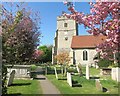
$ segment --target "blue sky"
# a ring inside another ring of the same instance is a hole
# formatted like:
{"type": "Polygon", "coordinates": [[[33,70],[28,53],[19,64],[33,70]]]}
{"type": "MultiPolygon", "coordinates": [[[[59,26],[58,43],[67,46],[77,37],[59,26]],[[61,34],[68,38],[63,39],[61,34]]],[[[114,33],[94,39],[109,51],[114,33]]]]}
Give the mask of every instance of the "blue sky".
{"type": "MultiPolygon", "coordinates": [[[[29,5],[27,6],[30,6],[33,10],[38,11],[40,12],[41,22],[41,26],[40,24],[41,30],[40,28],[43,38],[42,36],[40,45],[48,45],[53,44],[53,40],[55,35],[56,29],[56,20],[57,16],[60,16],[62,12],[62,11],[69,12],[67,9],[67,7],[62,3],[64,2],[34,2],[36,3],[31,2],[27,4],[29,5]]],[[[81,12],[89,13],[90,7],[88,3],[89,2],[75,2],[75,6],[76,10],[77,10],[81,12]]],[[[88,34],[85,29],[83,25],[80,25],[79,28],[79,35],[84,35],[88,34]]]]}
{"type": "MultiPolygon", "coordinates": [[[[64,11],[68,13],[70,12],[67,10],[67,6],[64,5],[63,2],[27,2],[27,7],[29,7],[33,10],[35,11],[39,11],[40,13],[41,22],[40,27],[41,27],[40,30],[42,34],[43,37],[41,39],[40,45],[51,45],[53,44],[53,40],[55,35],[57,25],[56,27],[56,24],[57,16],[59,16],[63,13],[61,12],[64,11]]],[[[88,3],[89,2],[76,2],[74,3],[76,10],[78,10],[80,12],[89,13],[90,7],[88,3]]],[[[79,28],[79,35],[84,35],[88,34],[85,29],[83,25],[80,25],[79,28]]]]}

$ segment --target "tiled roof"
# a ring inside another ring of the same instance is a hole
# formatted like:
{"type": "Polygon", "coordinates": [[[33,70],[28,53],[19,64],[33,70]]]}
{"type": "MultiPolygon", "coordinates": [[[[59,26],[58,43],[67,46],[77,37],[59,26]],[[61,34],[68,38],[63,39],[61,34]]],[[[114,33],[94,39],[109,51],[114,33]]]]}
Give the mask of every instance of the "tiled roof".
{"type": "Polygon", "coordinates": [[[101,43],[105,40],[106,37],[102,35],[97,36],[89,35],[85,35],[83,36],[73,36],[72,41],[71,48],[95,48],[96,46],[97,45],[101,43]]]}

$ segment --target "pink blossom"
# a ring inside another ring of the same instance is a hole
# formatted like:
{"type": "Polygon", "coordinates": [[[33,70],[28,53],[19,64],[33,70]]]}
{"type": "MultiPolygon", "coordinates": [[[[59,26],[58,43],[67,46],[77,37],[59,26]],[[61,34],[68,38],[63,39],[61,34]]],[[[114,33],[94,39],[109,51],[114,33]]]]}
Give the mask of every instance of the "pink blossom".
{"type": "Polygon", "coordinates": [[[96,50],[100,50],[102,53],[103,57],[107,57],[108,58],[110,53],[114,52],[118,52],[118,44],[120,44],[120,32],[118,31],[119,27],[119,22],[120,24],[119,17],[119,10],[120,6],[119,8],[120,3],[119,0],[111,0],[116,2],[104,2],[106,1],[110,1],[108,0],[96,0],[96,3],[94,3],[90,2],[90,7],[91,5],[90,13],[92,14],[88,14],[86,15],[82,12],[77,12],[74,8],[74,6],[71,6],[72,5],[71,2],[69,7],[69,3],[66,4],[68,4],[67,7],[68,5],[68,10],[71,11],[71,14],[67,14],[66,16],[75,20],[80,24],[84,24],[89,30],[87,31],[91,34],[96,35],[102,34],[106,36],[107,36],[107,37],[106,41],[99,45],[98,44],[98,49],[96,50]],[[110,52],[107,50],[111,50],[110,52]],[[107,18],[109,17],[110,19],[107,18]]]}

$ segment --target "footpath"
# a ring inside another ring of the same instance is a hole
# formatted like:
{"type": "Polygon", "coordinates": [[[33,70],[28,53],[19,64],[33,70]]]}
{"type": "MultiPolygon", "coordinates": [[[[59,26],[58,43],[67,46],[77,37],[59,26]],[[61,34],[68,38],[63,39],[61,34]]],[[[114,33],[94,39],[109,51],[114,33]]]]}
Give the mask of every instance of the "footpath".
{"type": "Polygon", "coordinates": [[[43,76],[43,72],[42,74],[43,70],[41,67],[38,67],[36,70],[37,73],[40,73],[38,74],[37,75],[37,79],[39,80],[40,84],[40,85],[42,89],[43,94],[48,96],[49,95],[51,94],[51,96],[54,94],[55,96],[59,96],[58,95],[60,96],[60,92],[47,78],[44,74],[43,76]]]}

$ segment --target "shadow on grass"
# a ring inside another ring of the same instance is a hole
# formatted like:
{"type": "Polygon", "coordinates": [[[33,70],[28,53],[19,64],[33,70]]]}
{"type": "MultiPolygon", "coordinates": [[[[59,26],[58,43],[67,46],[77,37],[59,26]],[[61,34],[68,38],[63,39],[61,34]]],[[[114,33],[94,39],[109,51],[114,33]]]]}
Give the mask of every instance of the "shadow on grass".
{"type": "Polygon", "coordinates": [[[72,87],[82,87],[82,85],[78,83],[79,84],[73,84],[72,87]]]}
{"type": "Polygon", "coordinates": [[[105,92],[109,91],[108,90],[107,88],[103,87],[102,86],[102,91],[105,92]]]}
{"type": "Polygon", "coordinates": [[[31,83],[14,83],[9,86],[22,86],[27,85],[25,86],[30,85],[31,85],[31,83]]]}
{"type": "Polygon", "coordinates": [[[118,85],[116,85],[112,87],[116,88],[120,88],[119,87],[118,85]]]}
{"type": "Polygon", "coordinates": [[[1,95],[4,96],[22,96],[22,94],[20,93],[13,93],[15,94],[11,94],[1,95]]]}
{"type": "Polygon", "coordinates": [[[60,78],[57,80],[68,80],[65,78],[60,78]]]}
{"type": "Polygon", "coordinates": [[[34,80],[46,80],[46,78],[34,78],[34,80]]]}
{"type": "Polygon", "coordinates": [[[77,82],[79,81],[73,80],[72,81],[72,87],[81,87],[83,86],[79,83],[77,82]]]}
{"type": "Polygon", "coordinates": [[[100,79],[100,77],[90,77],[90,79],[100,79]]]}

